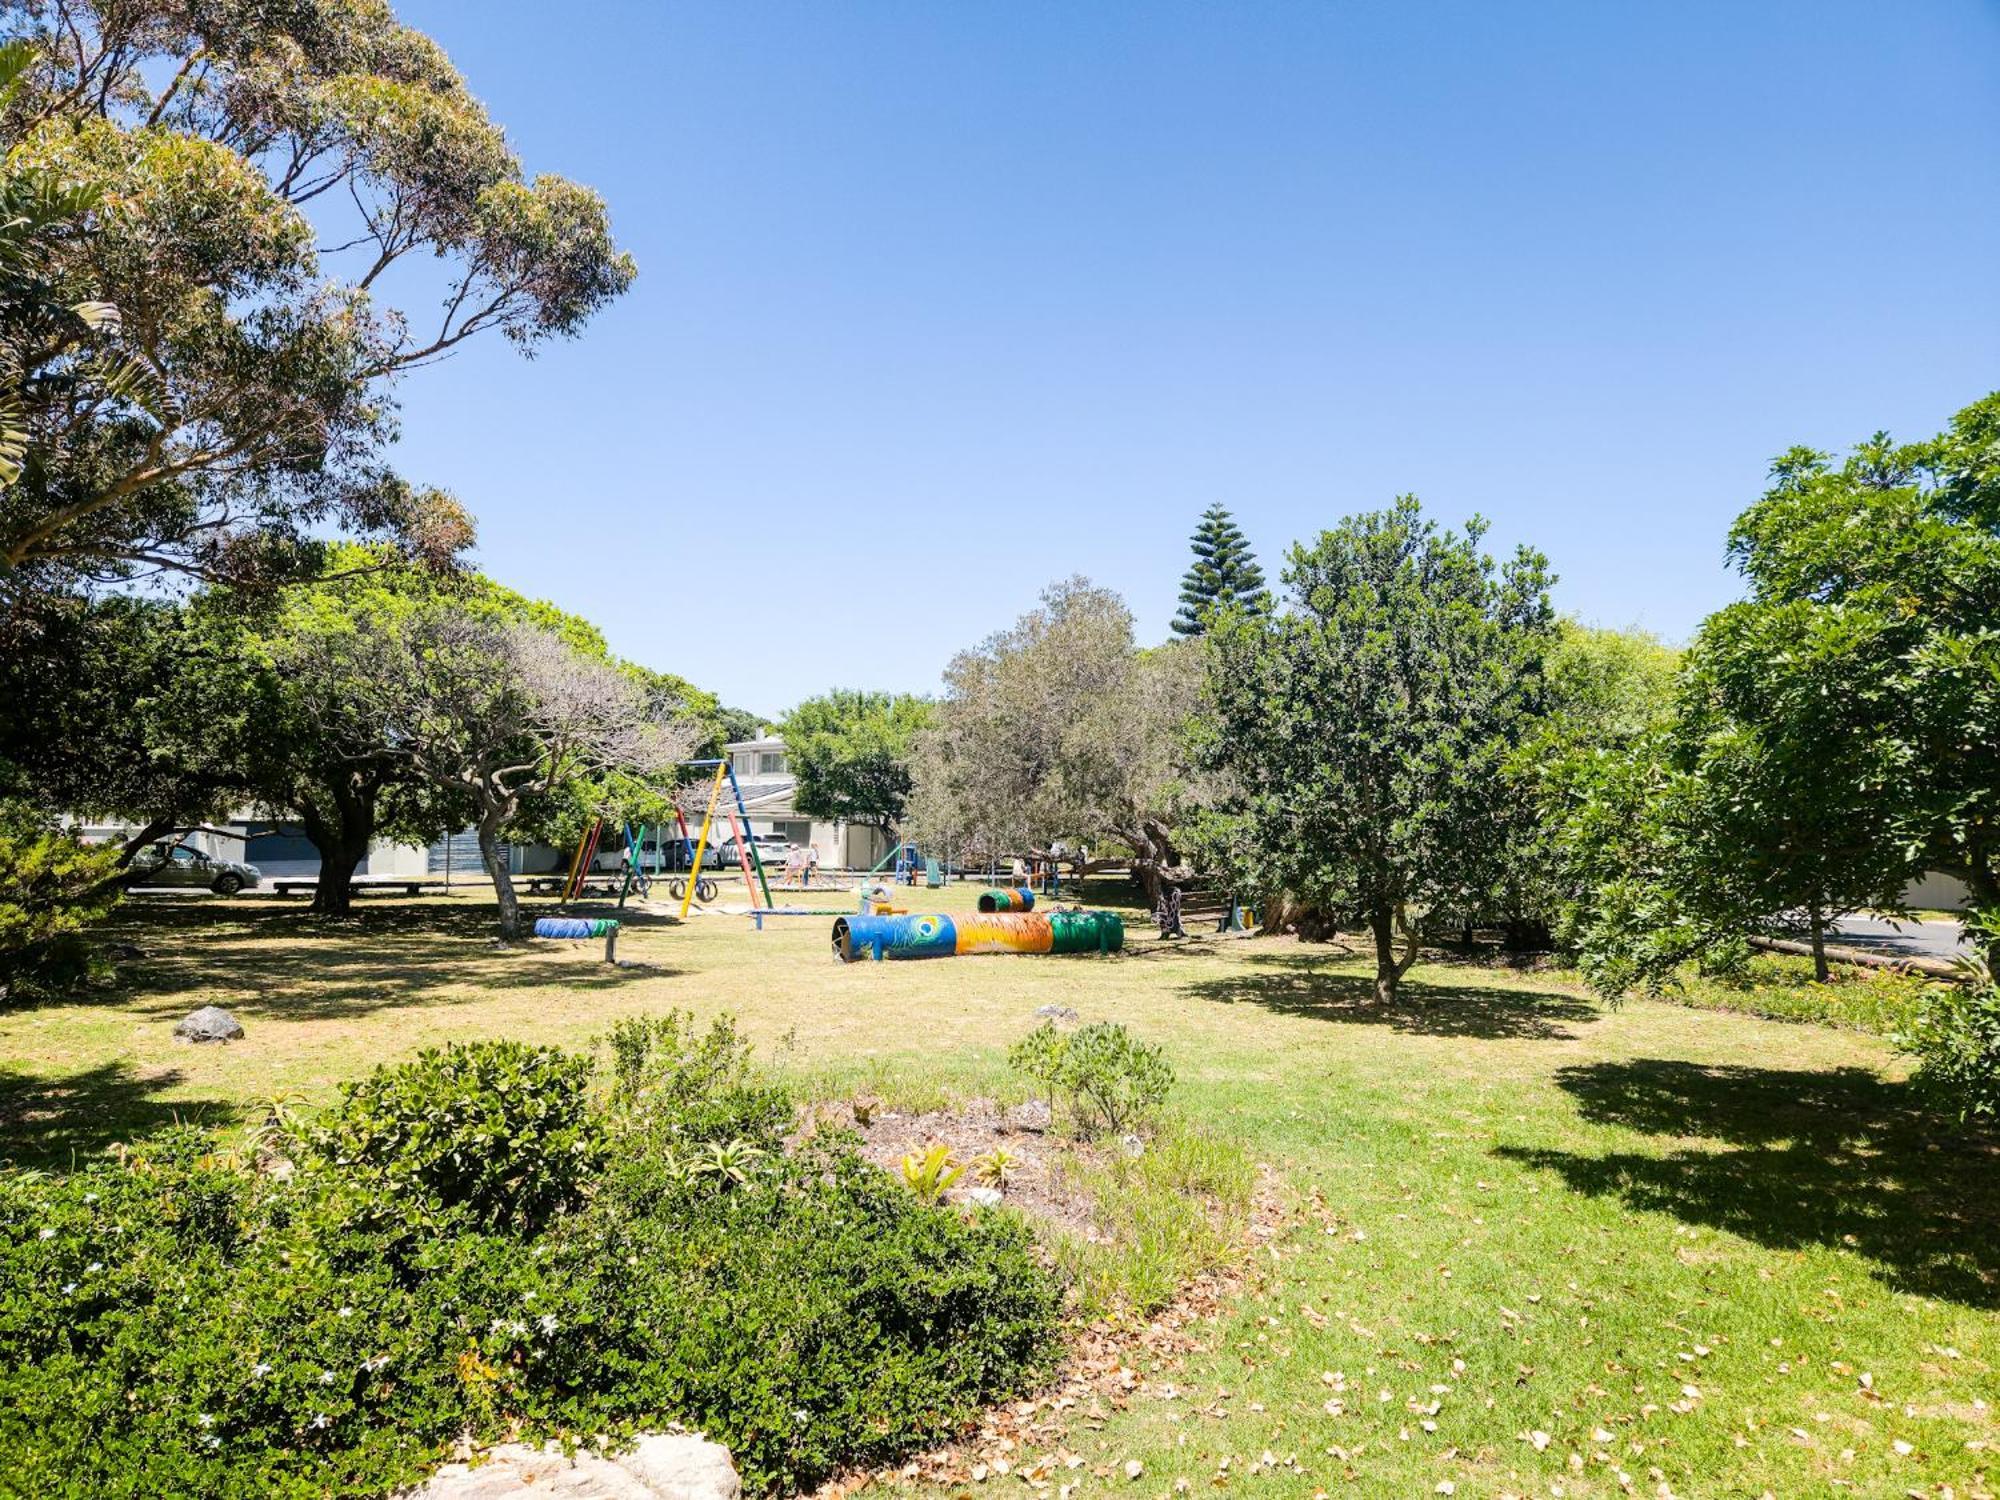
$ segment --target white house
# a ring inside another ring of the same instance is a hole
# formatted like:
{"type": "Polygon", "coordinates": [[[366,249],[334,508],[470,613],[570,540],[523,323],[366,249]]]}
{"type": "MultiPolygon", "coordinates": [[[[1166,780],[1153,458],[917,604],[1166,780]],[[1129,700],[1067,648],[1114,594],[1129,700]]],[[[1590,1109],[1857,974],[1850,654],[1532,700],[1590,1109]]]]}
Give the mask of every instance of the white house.
{"type": "Polygon", "coordinates": [[[794,845],[815,847],[824,866],[867,870],[889,852],[891,841],[878,827],[841,821],[816,821],[797,812],[793,803],[797,778],[790,772],[783,738],[774,734],[728,743],[724,748],[743,798],[753,833],[776,834],[794,845]]]}

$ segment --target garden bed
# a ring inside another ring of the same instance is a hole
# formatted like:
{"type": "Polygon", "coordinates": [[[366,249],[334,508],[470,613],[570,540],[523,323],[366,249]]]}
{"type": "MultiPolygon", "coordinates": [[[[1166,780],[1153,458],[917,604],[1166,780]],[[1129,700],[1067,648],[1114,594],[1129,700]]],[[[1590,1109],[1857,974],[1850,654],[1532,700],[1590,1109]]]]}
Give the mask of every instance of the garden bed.
{"type": "MultiPolygon", "coordinates": [[[[852,1128],[861,1137],[861,1155],[894,1174],[905,1156],[939,1144],[948,1147],[958,1162],[968,1164],[999,1149],[1013,1158],[1001,1200],[1039,1223],[1094,1243],[1114,1237],[1098,1220],[1097,1207],[1077,1168],[1102,1163],[1110,1151],[1122,1149],[1116,1141],[1108,1144],[1066,1140],[1046,1128],[1025,1126],[1021,1110],[1010,1111],[990,1099],[978,1098],[953,1109],[912,1112],[890,1110],[866,1100],[845,1100],[817,1107],[816,1124],[852,1128]]],[[[976,1184],[970,1170],[952,1194],[960,1198],[976,1184]]]]}

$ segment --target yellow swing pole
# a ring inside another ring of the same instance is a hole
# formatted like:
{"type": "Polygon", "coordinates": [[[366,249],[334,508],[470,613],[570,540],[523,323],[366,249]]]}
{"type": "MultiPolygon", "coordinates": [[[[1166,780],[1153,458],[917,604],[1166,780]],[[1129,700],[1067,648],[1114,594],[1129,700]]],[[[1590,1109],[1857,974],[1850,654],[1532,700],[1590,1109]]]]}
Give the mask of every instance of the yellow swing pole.
{"type": "Polygon", "coordinates": [[[700,877],[703,856],[712,823],[712,819],[728,764],[726,758],[719,764],[703,820],[679,916],[683,920],[688,915],[700,877]]]}

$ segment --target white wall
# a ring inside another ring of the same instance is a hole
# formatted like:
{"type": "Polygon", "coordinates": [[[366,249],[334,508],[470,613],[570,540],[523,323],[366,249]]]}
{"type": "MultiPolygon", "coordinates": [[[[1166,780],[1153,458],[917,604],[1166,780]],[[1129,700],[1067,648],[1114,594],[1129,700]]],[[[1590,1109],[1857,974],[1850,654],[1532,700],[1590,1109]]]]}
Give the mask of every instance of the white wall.
{"type": "Polygon", "coordinates": [[[1966,910],[1969,904],[1967,888],[1961,881],[1950,875],[1934,871],[1913,882],[1905,893],[1905,903],[1913,907],[1960,911],[1966,910]]]}

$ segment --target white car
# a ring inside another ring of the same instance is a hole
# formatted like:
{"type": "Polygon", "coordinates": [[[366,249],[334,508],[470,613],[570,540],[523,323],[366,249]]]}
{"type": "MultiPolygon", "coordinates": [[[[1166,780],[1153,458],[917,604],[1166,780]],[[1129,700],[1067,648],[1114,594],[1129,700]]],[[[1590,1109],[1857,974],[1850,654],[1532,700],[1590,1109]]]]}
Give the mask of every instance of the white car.
{"type": "MultiPolygon", "coordinates": [[[[766,871],[783,870],[791,843],[780,834],[752,834],[752,838],[759,860],[766,871]]],[[[721,863],[726,867],[738,866],[743,857],[736,839],[731,838],[721,845],[721,863]]]]}

